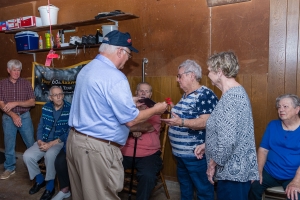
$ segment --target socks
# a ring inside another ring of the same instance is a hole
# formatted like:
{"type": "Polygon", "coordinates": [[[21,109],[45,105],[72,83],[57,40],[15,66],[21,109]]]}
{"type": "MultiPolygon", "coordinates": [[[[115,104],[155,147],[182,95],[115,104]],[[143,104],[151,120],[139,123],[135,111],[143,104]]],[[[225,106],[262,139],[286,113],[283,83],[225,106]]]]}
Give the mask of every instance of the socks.
{"type": "Polygon", "coordinates": [[[48,180],[46,186],[46,190],[50,191],[51,193],[54,188],[54,180],[48,180]]]}
{"type": "Polygon", "coordinates": [[[39,185],[40,184],[44,181],[44,177],[41,173],[37,175],[36,177],[36,181],[39,185]]]}

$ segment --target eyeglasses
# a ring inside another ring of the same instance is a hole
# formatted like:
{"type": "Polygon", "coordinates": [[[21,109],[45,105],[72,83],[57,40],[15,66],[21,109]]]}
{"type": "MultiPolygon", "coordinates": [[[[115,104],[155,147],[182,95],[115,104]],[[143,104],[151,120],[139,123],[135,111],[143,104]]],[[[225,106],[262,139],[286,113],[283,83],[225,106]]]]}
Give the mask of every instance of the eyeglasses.
{"type": "Polygon", "coordinates": [[[124,49],[120,49],[123,50],[127,53],[129,59],[132,58],[132,54],[131,56],[130,52],[128,52],[124,49]]]}
{"type": "Polygon", "coordinates": [[[180,74],[177,74],[177,78],[180,79],[181,79],[182,75],[185,74],[190,73],[190,71],[186,72],[180,74]]]}
{"type": "Polygon", "coordinates": [[[59,97],[63,97],[64,93],[57,93],[59,94],[55,94],[49,95],[52,97],[58,98],[59,97]]]}
{"type": "Polygon", "coordinates": [[[146,90],[138,90],[138,92],[141,92],[144,93],[142,92],[146,93],[150,93],[152,91],[146,90]]]}

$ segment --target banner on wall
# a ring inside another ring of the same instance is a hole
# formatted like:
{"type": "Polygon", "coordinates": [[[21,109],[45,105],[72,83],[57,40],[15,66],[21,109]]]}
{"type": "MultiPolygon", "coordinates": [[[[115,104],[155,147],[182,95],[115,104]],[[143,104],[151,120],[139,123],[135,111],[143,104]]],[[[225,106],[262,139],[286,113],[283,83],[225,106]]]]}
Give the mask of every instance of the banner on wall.
{"type": "Polygon", "coordinates": [[[65,95],[65,100],[71,103],[75,87],[76,81],[77,76],[79,72],[86,64],[91,61],[85,61],[74,65],[63,68],[55,68],[47,67],[44,65],[34,62],[33,61],[32,78],[32,85],[34,90],[35,96],[36,104],[44,104],[48,101],[49,89],[55,85],[61,87],[65,95]]]}

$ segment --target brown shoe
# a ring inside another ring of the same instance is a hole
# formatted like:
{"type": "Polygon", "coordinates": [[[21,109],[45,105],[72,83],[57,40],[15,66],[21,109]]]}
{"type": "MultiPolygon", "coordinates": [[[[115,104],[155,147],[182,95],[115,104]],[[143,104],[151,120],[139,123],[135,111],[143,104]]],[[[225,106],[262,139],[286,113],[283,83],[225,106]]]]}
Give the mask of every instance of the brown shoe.
{"type": "Polygon", "coordinates": [[[0,179],[4,179],[3,180],[8,178],[12,175],[15,174],[15,170],[12,171],[6,170],[1,174],[0,179]]]}

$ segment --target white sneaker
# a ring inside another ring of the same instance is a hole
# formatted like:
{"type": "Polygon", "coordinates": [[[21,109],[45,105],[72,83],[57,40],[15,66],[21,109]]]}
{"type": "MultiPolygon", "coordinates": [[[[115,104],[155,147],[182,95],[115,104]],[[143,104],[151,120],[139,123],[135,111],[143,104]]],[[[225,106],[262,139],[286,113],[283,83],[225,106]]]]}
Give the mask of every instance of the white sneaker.
{"type": "Polygon", "coordinates": [[[12,171],[6,170],[1,174],[0,179],[6,179],[10,177],[11,175],[15,174],[15,170],[12,171]]]}
{"type": "Polygon", "coordinates": [[[66,193],[64,193],[61,191],[59,191],[55,197],[51,199],[54,200],[62,200],[71,196],[71,195],[70,191],[66,193]]]}

